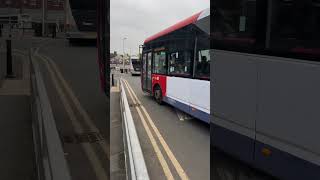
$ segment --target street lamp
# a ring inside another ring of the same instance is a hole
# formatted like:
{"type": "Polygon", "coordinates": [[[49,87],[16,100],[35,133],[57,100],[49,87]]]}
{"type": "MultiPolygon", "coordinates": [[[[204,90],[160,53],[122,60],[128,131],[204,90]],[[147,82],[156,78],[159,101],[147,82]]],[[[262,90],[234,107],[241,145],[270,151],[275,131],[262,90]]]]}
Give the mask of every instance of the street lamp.
{"type": "Polygon", "coordinates": [[[124,43],[127,38],[125,37],[121,40],[123,40],[123,71],[124,73],[125,65],[125,61],[124,57],[125,53],[124,48],[124,43]]]}

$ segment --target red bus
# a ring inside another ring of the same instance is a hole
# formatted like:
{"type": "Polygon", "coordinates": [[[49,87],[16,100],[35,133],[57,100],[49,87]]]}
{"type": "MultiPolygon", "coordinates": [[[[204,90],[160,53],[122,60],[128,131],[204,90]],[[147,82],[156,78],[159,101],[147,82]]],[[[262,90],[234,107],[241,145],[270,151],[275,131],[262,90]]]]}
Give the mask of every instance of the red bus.
{"type": "Polygon", "coordinates": [[[141,78],[142,90],[154,96],[155,100],[159,103],[165,102],[196,118],[209,123],[210,107],[210,39],[209,35],[210,19],[210,10],[206,9],[158,33],[146,39],[142,49],[142,59],[141,78]]]}

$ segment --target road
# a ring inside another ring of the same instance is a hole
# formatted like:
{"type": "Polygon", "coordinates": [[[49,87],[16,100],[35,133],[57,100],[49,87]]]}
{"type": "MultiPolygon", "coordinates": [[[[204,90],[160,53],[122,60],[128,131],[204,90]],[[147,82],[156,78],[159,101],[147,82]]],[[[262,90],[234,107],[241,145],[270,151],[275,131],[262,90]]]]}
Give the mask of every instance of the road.
{"type": "Polygon", "coordinates": [[[37,45],[38,50],[35,54],[36,61],[40,63],[41,71],[43,75],[56,122],[58,130],[62,138],[64,150],[71,174],[73,179],[81,180],[94,179],[101,180],[108,179],[109,173],[109,141],[109,102],[106,96],[100,89],[99,74],[97,62],[97,51],[96,47],[82,46],[70,46],[66,40],[62,39],[49,40],[49,39],[37,45]]]}
{"type": "Polygon", "coordinates": [[[211,163],[211,167],[210,165],[211,173],[211,180],[243,180],[276,180],[275,178],[268,175],[245,164],[222,152],[216,149],[212,148],[210,149],[211,153],[210,155],[211,163]]]}
{"type": "Polygon", "coordinates": [[[168,105],[160,105],[155,102],[152,97],[142,92],[140,84],[140,76],[132,76],[128,74],[121,74],[122,78],[126,80],[128,86],[127,88],[127,96],[137,131],[146,163],[150,179],[154,180],[171,179],[199,179],[204,180],[210,178],[210,126],[196,119],[180,120],[175,109],[168,105]],[[136,98],[134,101],[134,93],[141,103],[137,106],[136,98]],[[129,92],[130,86],[132,95],[131,97],[129,92]]]}

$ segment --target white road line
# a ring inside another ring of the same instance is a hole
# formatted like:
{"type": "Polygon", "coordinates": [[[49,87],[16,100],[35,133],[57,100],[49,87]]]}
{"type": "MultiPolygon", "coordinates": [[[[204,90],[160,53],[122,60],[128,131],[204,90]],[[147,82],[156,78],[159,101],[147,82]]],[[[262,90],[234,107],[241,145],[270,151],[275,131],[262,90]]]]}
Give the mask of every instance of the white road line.
{"type": "Polygon", "coordinates": [[[171,161],[176,170],[179,175],[181,179],[185,180],[189,179],[186,173],[174,155],[166,142],[156,126],[151,118],[149,114],[138,98],[128,82],[125,80],[124,80],[127,84],[133,95],[137,101],[140,105],[140,107],[143,111],[148,121],[152,128],[159,140],[161,144],[167,155],[171,161]]]}
{"type": "MultiPolygon", "coordinates": [[[[62,74],[58,68],[55,62],[47,56],[41,55],[44,59],[44,61],[47,61],[52,66],[58,77],[58,78],[62,84],[72,101],[75,105],[76,108],[83,118],[85,123],[89,127],[91,131],[98,132],[99,132],[99,129],[94,125],[93,121],[85,110],[82,106],[78,99],[75,95],[73,91],[69,85],[64,78],[62,74]]],[[[110,153],[108,146],[105,141],[99,141],[99,143],[101,147],[107,156],[108,159],[110,159],[109,157],[110,153]]]]}
{"type": "MultiPolygon", "coordinates": [[[[167,178],[167,179],[172,180],[174,179],[170,169],[155,139],[145,119],[140,110],[136,105],[135,107],[136,109],[146,132],[154,150],[162,168],[164,173],[167,178]]],[[[130,91],[128,86],[126,82],[123,81],[125,85],[134,104],[136,104],[136,100],[134,99],[131,91],[130,91]]]]}
{"type": "MultiPolygon", "coordinates": [[[[82,127],[80,123],[78,121],[76,117],[75,113],[72,109],[71,106],[68,101],[66,96],[58,82],[58,81],[53,71],[47,61],[44,61],[54,85],[65,108],[74,128],[74,129],[77,133],[81,133],[84,132],[82,127]]],[[[82,148],[83,146],[84,151],[86,154],[92,167],[95,172],[96,177],[100,180],[106,180],[107,176],[104,169],[103,169],[102,165],[97,156],[94,150],[91,145],[92,144],[86,143],[81,143],[82,148]]],[[[40,56],[37,57],[41,58],[40,56]]]]}

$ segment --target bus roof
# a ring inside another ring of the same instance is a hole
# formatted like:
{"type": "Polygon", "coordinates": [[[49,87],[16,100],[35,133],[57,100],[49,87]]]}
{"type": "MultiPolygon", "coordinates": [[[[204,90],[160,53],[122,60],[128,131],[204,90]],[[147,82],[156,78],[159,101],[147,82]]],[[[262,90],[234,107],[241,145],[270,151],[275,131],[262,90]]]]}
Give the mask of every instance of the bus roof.
{"type": "Polygon", "coordinates": [[[191,24],[195,23],[199,20],[203,18],[205,17],[203,16],[208,16],[209,9],[207,9],[195,14],[190,17],[179,22],[173,25],[168,28],[167,28],[152,36],[151,36],[144,41],[144,43],[147,43],[160,37],[167,34],[191,24]]]}

